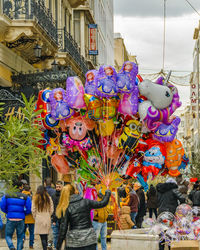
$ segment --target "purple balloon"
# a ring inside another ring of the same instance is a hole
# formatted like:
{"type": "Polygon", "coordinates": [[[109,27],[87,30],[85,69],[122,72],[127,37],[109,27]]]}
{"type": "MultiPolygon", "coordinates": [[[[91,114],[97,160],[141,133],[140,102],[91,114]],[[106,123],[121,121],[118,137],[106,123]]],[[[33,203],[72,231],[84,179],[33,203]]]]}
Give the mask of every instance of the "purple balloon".
{"type": "Polygon", "coordinates": [[[117,74],[115,70],[112,66],[104,65],[100,67],[96,77],[95,80],[97,86],[96,95],[102,97],[108,98],[117,95],[118,89],[116,82],[117,74]]]}
{"type": "Polygon", "coordinates": [[[121,69],[117,75],[117,85],[119,89],[119,92],[124,93],[130,93],[135,89],[136,83],[136,77],[138,73],[138,66],[134,62],[126,61],[123,65],[121,69]]]}
{"type": "Polygon", "coordinates": [[[173,141],[175,137],[178,130],[178,126],[180,123],[181,119],[178,117],[176,117],[172,122],[170,125],[162,124],[154,131],[154,133],[153,137],[161,142],[169,142],[173,141]]]}
{"type": "Polygon", "coordinates": [[[50,104],[51,108],[51,116],[56,120],[62,120],[68,118],[72,116],[74,112],[69,106],[67,102],[66,94],[64,89],[60,88],[55,88],[57,89],[52,90],[49,95],[50,104]]]}
{"type": "Polygon", "coordinates": [[[77,109],[86,108],[86,106],[84,100],[84,96],[85,92],[84,87],[80,79],[76,76],[77,77],[68,77],[66,83],[66,96],[68,104],[73,108],[77,109]]]}
{"type": "Polygon", "coordinates": [[[97,86],[95,81],[95,77],[96,77],[98,71],[96,70],[92,70],[88,71],[85,75],[86,80],[85,85],[85,93],[89,94],[94,95],[96,94],[97,86]]]}

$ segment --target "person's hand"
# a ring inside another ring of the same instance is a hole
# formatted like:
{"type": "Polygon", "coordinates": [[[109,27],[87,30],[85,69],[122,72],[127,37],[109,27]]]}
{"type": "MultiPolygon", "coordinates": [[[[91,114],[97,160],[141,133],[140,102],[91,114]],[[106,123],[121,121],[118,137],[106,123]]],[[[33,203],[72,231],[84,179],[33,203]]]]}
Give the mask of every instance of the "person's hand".
{"type": "Polygon", "coordinates": [[[56,223],[55,222],[51,223],[55,226],[56,226],[56,223]]]}

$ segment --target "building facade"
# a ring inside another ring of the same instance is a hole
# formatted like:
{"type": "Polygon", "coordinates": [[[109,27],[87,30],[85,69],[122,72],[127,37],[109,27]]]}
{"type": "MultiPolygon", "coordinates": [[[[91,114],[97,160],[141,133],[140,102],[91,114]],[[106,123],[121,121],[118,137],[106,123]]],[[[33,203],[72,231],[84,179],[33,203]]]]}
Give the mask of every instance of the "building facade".
{"type": "Polygon", "coordinates": [[[118,72],[120,70],[124,62],[129,60],[130,61],[137,63],[136,56],[130,55],[127,50],[125,45],[124,40],[121,35],[120,33],[115,33],[114,36],[114,62],[115,68],[118,72]]]}

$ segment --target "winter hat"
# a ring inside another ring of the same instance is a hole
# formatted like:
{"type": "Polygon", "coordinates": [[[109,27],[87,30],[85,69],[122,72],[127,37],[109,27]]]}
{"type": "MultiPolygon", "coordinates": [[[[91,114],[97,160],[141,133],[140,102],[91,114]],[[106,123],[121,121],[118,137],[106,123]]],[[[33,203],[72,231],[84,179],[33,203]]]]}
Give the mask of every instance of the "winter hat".
{"type": "Polygon", "coordinates": [[[172,183],[177,184],[176,180],[174,178],[170,177],[166,180],[166,183],[172,183]]]}

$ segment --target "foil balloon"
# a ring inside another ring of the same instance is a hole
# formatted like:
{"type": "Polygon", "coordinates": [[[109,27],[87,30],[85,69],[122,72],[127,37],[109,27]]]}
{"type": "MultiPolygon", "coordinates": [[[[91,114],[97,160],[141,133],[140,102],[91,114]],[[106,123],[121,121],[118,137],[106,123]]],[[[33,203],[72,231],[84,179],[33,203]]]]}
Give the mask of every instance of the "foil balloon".
{"type": "Polygon", "coordinates": [[[101,120],[98,122],[99,126],[99,131],[101,136],[105,137],[106,136],[111,136],[115,128],[114,123],[112,119],[108,120],[101,120]]]}
{"type": "Polygon", "coordinates": [[[138,89],[139,88],[135,87],[135,91],[133,93],[129,94],[122,94],[120,100],[118,111],[122,114],[127,115],[135,115],[138,111],[138,89]]]}
{"type": "Polygon", "coordinates": [[[89,136],[88,132],[93,130],[96,127],[95,122],[89,119],[83,119],[83,118],[79,116],[80,117],[71,118],[66,121],[65,125],[68,132],[66,132],[62,134],[62,139],[61,139],[63,146],[64,144],[67,148],[71,148],[74,146],[78,147],[81,150],[86,150],[92,147],[93,143],[90,137],[89,136]]]}
{"type": "MultiPolygon", "coordinates": [[[[84,195],[83,198],[91,200],[97,200],[97,192],[95,188],[94,187],[90,188],[92,187],[87,187],[85,193],[84,191],[84,195]]],[[[91,222],[93,220],[94,216],[94,210],[91,210],[90,214],[91,218],[91,222]]]]}
{"type": "Polygon", "coordinates": [[[57,89],[52,90],[49,95],[50,102],[51,108],[51,116],[56,120],[61,120],[66,119],[72,116],[74,112],[69,106],[67,102],[66,94],[64,90],[65,89],[59,88],[55,88],[57,89]]]}
{"type": "Polygon", "coordinates": [[[96,70],[92,70],[88,71],[85,75],[86,79],[85,86],[85,92],[86,94],[95,95],[96,93],[97,85],[96,87],[95,77],[98,71],[96,70]]]}
{"type": "Polygon", "coordinates": [[[174,177],[176,177],[181,174],[180,173],[178,169],[181,164],[183,156],[184,156],[184,150],[182,146],[182,143],[177,139],[175,139],[171,142],[166,142],[165,145],[167,154],[166,155],[165,166],[169,169],[168,174],[174,177]]]}
{"type": "Polygon", "coordinates": [[[163,212],[158,216],[157,220],[157,224],[158,223],[162,224],[168,227],[172,227],[175,221],[175,216],[170,212],[163,212]]]}
{"type": "Polygon", "coordinates": [[[69,169],[70,171],[68,163],[64,156],[65,155],[61,155],[55,154],[51,157],[51,163],[58,172],[62,174],[66,174],[69,173],[69,169]]]}
{"type": "Polygon", "coordinates": [[[172,122],[170,125],[162,124],[158,126],[158,127],[154,132],[154,133],[153,137],[158,140],[162,142],[168,142],[173,141],[173,140],[175,137],[178,130],[178,125],[180,124],[181,120],[179,117],[176,117],[172,122]]]}
{"type": "Polygon", "coordinates": [[[68,77],[66,83],[66,95],[67,103],[68,103],[70,107],[77,109],[87,108],[86,107],[84,100],[84,96],[85,92],[84,87],[80,79],[76,76],[77,77],[68,77]]]}
{"type": "Polygon", "coordinates": [[[118,96],[109,98],[109,99],[104,98],[102,99],[99,98],[91,95],[86,94],[85,93],[84,98],[87,108],[87,117],[94,120],[106,119],[111,119],[116,116],[119,103],[119,98],[118,96]]]}
{"type": "Polygon", "coordinates": [[[137,147],[138,141],[140,137],[141,133],[141,124],[139,121],[135,120],[128,120],[125,125],[124,128],[122,135],[119,138],[119,142],[118,147],[121,149],[128,149],[132,151],[137,147]]]}
{"type": "Polygon", "coordinates": [[[112,66],[104,65],[100,67],[95,79],[97,87],[97,89],[96,94],[100,97],[111,98],[109,97],[116,96],[118,92],[118,88],[116,83],[117,75],[116,71],[115,70],[112,66]]]}
{"type": "Polygon", "coordinates": [[[148,146],[148,150],[146,150],[144,154],[143,163],[142,176],[143,176],[145,181],[147,181],[147,178],[150,172],[154,176],[158,175],[164,164],[166,156],[166,151],[165,146],[161,143],[155,140],[150,139],[146,141],[146,142],[148,146]]]}
{"type": "Polygon", "coordinates": [[[136,91],[138,96],[138,88],[136,85],[136,78],[138,71],[138,66],[134,62],[126,61],[123,65],[121,69],[117,75],[117,84],[120,93],[129,93],[134,92],[136,91]]]}
{"type": "Polygon", "coordinates": [[[36,122],[41,126],[43,130],[47,129],[51,129],[59,124],[59,121],[54,119],[51,115],[50,113],[51,109],[49,96],[52,90],[46,89],[44,90],[39,91],[38,98],[37,102],[36,103],[35,111],[42,110],[42,111],[38,116],[37,114],[38,121],[36,118],[36,122]]]}
{"type": "Polygon", "coordinates": [[[181,169],[185,170],[185,169],[189,163],[189,159],[186,155],[185,153],[183,157],[182,156],[182,161],[180,167],[179,165],[178,170],[182,170],[181,169]]]}

